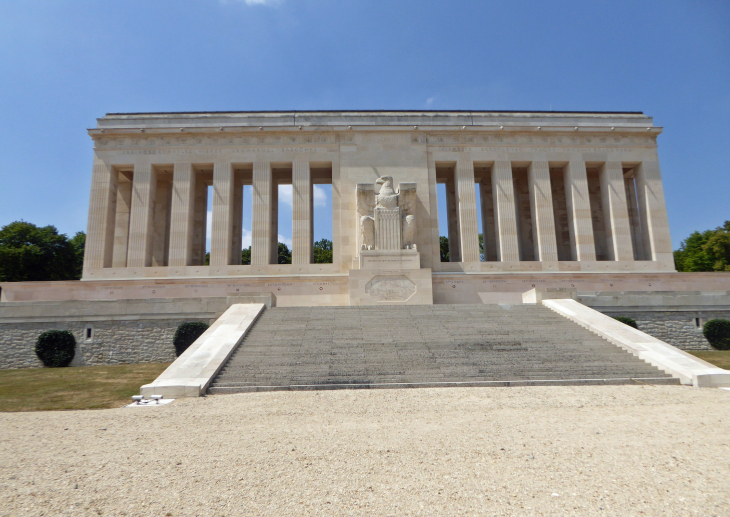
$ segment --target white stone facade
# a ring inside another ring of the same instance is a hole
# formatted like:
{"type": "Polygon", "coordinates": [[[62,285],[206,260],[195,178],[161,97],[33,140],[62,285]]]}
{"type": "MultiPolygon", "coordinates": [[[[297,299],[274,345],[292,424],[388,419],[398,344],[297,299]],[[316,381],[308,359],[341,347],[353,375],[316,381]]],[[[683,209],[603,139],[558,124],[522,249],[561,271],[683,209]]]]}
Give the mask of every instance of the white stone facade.
{"type": "Polygon", "coordinates": [[[422,267],[437,272],[499,273],[504,272],[669,272],[674,270],[656,143],[660,128],[654,127],[650,117],[637,113],[365,112],[276,112],[268,113],[207,113],[111,114],[99,119],[97,128],[89,130],[95,145],[84,279],[196,278],[327,274],[344,275],[360,267],[359,227],[356,200],[357,184],[373,184],[379,177],[390,176],[397,183],[410,183],[416,186],[416,243],[422,267]],[[332,183],[334,264],[312,264],[312,184],[332,183]],[[277,184],[293,184],[293,265],[276,265],[277,184]],[[252,264],[240,265],[243,184],[253,186],[252,264]],[[440,262],[436,183],[446,184],[451,262],[440,262]],[[205,211],[213,211],[210,266],[204,265],[205,243],[205,211]],[[480,216],[484,230],[485,260],[480,260],[477,223],[480,216]],[[212,207],[206,206],[207,185],[214,187],[212,207]],[[477,206],[475,191],[479,189],[482,206],[477,206]]]}

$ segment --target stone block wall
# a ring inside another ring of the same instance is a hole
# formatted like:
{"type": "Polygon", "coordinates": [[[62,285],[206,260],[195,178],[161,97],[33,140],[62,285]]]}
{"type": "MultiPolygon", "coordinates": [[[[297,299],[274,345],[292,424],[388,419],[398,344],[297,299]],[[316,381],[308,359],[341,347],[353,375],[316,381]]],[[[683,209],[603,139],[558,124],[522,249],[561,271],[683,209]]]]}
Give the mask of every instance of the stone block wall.
{"type": "Polygon", "coordinates": [[[210,319],[187,318],[185,319],[160,319],[109,321],[96,321],[88,324],[93,328],[91,340],[85,339],[87,324],[81,322],[58,321],[52,322],[0,323],[0,369],[11,369],[43,366],[34,351],[36,340],[41,333],[50,330],[69,330],[74,334],[77,344],[76,353],[72,366],[102,365],[107,364],[171,362],[175,360],[175,351],[172,341],[176,329],[183,321],[203,321],[210,324],[210,319]]]}
{"type": "Polygon", "coordinates": [[[730,320],[730,310],[710,311],[646,311],[628,310],[618,311],[614,310],[608,311],[597,308],[595,309],[610,316],[626,316],[635,319],[639,330],[683,350],[714,350],[703,336],[702,327],[707,320],[718,318],[730,320]],[[698,328],[695,317],[700,319],[700,325],[698,328]]]}

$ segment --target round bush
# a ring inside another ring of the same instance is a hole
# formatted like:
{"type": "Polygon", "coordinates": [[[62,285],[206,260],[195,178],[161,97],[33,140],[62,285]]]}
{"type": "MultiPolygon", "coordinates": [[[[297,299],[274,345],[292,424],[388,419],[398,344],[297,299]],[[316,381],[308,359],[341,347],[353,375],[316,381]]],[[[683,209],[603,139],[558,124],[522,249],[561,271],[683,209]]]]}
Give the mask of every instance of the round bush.
{"type": "Polygon", "coordinates": [[[633,318],[621,316],[616,316],[618,317],[614,317],[614,319],[625,324],[638,330],[638,326],[636,322],[633,318]]]}
{"type": "Polygon", "coordinates": [[[54,330],[50,330],[41,334],[38,338],[35,347],[35,352],[45,367],[65,367],[69,365],[74,358],[76,342],[72,333],[68,331],[54,330]]]}
{"type": "Polygon", "coordinates": [[[176,355],[179,356],[199,337],[209,328],[209,325],[203,322],[185,322],[180,324],[174,335],[173,342],[176,351],[176,355]]]}
{"type": "Polygon", "coordinates": [[[704,325],[703,330],[703,334],[713,348],[720,350],[730,350],[730,320],[720,319],[710,319],[704,325]]]}

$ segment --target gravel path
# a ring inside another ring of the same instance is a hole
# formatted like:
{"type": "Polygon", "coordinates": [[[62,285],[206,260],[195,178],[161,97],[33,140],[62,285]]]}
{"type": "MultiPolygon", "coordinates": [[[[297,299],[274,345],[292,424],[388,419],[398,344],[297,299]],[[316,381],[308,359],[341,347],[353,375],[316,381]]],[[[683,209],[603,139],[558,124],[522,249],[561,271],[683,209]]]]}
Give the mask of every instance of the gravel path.
{"type": "Polygon", "coordinates": [[[230,516],[241,515],[694,515],[730,515],[730,391],[672,386],[598,386],[590,387],[469,388],[258,393],[178,400],[162,408],[0,414],[0,515],[230,516]]]}

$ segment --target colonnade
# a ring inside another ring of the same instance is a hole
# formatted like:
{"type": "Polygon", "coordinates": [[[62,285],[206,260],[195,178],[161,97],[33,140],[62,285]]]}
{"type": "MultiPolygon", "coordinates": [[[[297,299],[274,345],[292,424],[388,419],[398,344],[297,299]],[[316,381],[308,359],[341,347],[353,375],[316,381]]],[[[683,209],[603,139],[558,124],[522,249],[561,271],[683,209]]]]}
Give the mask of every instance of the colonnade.
{"type": "MultiPolygon", "coordinates": [[[[449,155],[450,160],[438,161],[439,156],[430,154],[429,166],[437,183],[446,183],[450,255],[451,261],[469,263],[481,261],[522,262],[656,261],[672,270],[673,259],[661,177],[657,160],[626,162],[615,160],[587,162],[580,155],[558,162],[541,155],[525,161],[501,160],[481,161],[469,152],[449,155]],[[478,219],[482,220],[484,251],[480,258],[478,219]]],[[[240,265],[244,185],[252,186],[252,229],[251,266],[276,264],[278,252],[278,184],[292,184],[292,261],[295,266],[313,263],[313,184],[333,182],[331,162],[311,162],[304,158],[285,162],[259,161],[240,163],[231,161],[158,163],[141,161],[128,165],[110,165],[96,156],[93,167],[87,243],[84,270],[107,268],[182,267],[206,264],[207,211],[212,212],[209,266],[240,265]],[[208,207],[208,192],[212,186],[212,204],[208,207]]],[[[335,217],[345,217],[345,222],[335,221],[333,227],[341,224],[345,235],[335,247],[353,242],[356,214],[352,210],[352,221],[346,221],[350,210],[345,202],[335,217]]],[[[438,270],[438,238],[437,234],[430,266],[438,270]]],[[[350,172],[347,181],[355,184],[363,179],[350,172]]],[[[339,167],[334,192],[339,190],[339,167]]]]}
{"type": "Polygon", "coordinates": [[[170,164],[138,163],[127,166],[111,166],[96,157],[93,166],[87,242],[84,263],[84,269],[119,267],[179,267],[205,264],[206,212],[212,210],[210,266],[236,265],[241,263],[241,253],[243,185],[251,185],[253,195],[251,265],[276,264],[278,249],[278,184],[292,183],[293,233],[292,264],[310,264],[313,260],[313,183],[331,182],[331,164],[329,180],[322,172],[322,163],[314,177],[308,160],[297,160],[284,164],[261,161],[250,163],[215,162],[211,164],[199,164],[184,162],[170,164]],[[212,187],[212,207],[207,207],[208,187],[212,187]]]}
{"type": "Polygon", "coordinates": [[[647,260],[673,264],[673,258],[661,177],[657,161],[623,163],[619,161],[588,162],[576,157],[564,162],[551,162],[544,158],[522,163],[502,160],[486,163],[474,161],[469,153],[464,153],[454,162],[434,162],[437,181],[446,185],[450,259],[457,262],[480,262],[478,238],[478,216],[482,219],[485,260],[490,261],[622,261],[647,260]],[[477,206],[475,184],[480,193],[481,207],[477,206]]]}

